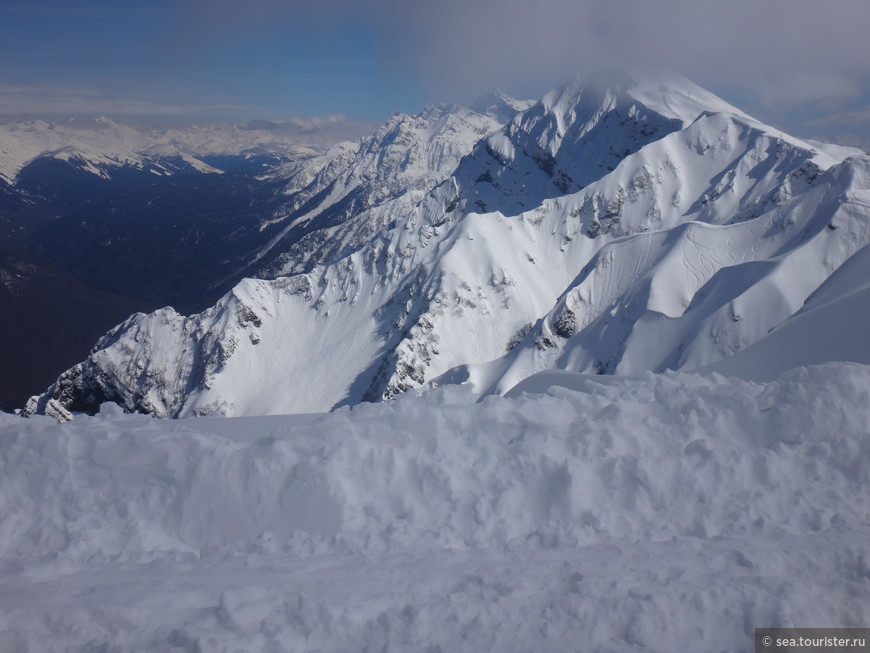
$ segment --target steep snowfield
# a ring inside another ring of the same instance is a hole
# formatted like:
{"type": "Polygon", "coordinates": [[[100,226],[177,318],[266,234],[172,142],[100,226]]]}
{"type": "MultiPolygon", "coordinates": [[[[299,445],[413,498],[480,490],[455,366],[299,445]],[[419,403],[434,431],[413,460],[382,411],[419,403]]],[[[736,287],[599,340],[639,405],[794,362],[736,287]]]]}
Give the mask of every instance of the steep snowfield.
{"type": "Polygon", "coordinates": [[[0,417],[0,649],[18,651],[344,651],[752,651],[755,626],[860,626],[870,621],[870,573],[866,548],[870,530],[870,368],[853,363],[796,369],[770,383],[759,384],[716,376],[644,373],[633,378],[562,376],[559,383],[533,376],[526,388],[550,393],[476,401],[468,388],[450,387],[381,404],[365,404],[324,415],[167,421],[121,414],[116,406],[61,426],[49,418],[0,417]]]}
{"type": "Polygon", "coordinates": [[[210,310],[188,319],[167,308],[149,316],[134,316],[108,336],[93,357],[65,376],[62,402],[74,409],[91,410],[107,399],[162,416],[184,416],[218,411],[230,415],[327,410],[342,402],[357,403],[367,391],[381,355],[398,342],[390,324],[403,309],[396,296],[415,284],[419,287],[412,246],[377,240],[387,224],[413,210],[425,191],[447,176],[478,139],[499,127],[493,119],[459,107],[431,106],[416,116],[397,114],[369,139],[338,145],[323,157],[276,173],[288,175],[286,214],[287,228],[260,253],[262,257],[289,235],[297,240],[288,253],[294,267],[307,268],[320,259],[339,259],[334,265],[314,267],[308,274],[268,281],[245,280],[210,310]],[[268,389],[261,384],[266,377],[272,380],[268,389]],[[332,238],[322,245],[324,231],[332,238]]]}
{"type": "Polygon", "coordinates": [[[830,361],[854,361],[870,365],[870,247],[866,246],[848,260],[815,291],[799,311],[759,342],[732,356],[707,366],[704,370],[715,371],[725,375],[767,382],[790,368],[830,361]]]}
{"type": "Polygon", "coordinates": [[[216,411],[229,415],[322,411],[368,399],[378,400],[427,383],[470,383],[478,394],[504,392],[535,372],[554,368],[586,373],[630,374],[641,370],[698,369],[745,349],[788,320],[843,262],[870,243],[870,160],[847,150],[822,150],[762,124],[683,79],[667,76],[637,83],[625,78],[605,86],[573,80],[495,130],[495,121],[466,109],[432,106],[416,117],[396,115],[371,138],[336,147],[329,155],[284,169],[288,206],[280,220],[296,244],[286,249],[276,237],[263,252],[263,275],[302,273],[269,281],[246,280],[204,314],[183,318],[168,309],[149,316],[135,316],[102,339],[86,361],[65,373],[27,412],[66,409],[93,412],[106,399],[162,416],[185,416],[216,411]]]}
{"type": "MultiPolygon", "coordinates": [[[[643,232],[620,238],[600,248],[551,310],[536,323],[520,345],[498,362],[453,373],[472,381],[480,391],[505,391],[531,373],[551,368],[591,373],[629,374],[641,370],[694,369],[728,357],[765,338],[769,332],[793,315],[832,272],[870,241],[870,206],[867,202],[869,160],[865,158],[845,161],[821,173],[803,163],[783,185],[771,178],[768,190],[776,195],[746,202],[747,193],[739,204],[729,197],[723,212],[715,199],[697,209],[697,220],[660,231],[643,232]],[[809,175],[807,190],[790,198],[797,182],[804,184],[809,175]],[[757,218],[741,218],[741,205],[752,213],[763,211],[757,218]]],[[[845,360],[865,361],[868,350],[867,339],[863,336],[841,346],[851,352],[845,360]]],[[[842,270],[843,284],[861,284],[864,275],[856,265],[842,270]]],[[[819,357],[802,358],[796,351],[795,364],[832,360],[823,357],[824,342],[819,343],[819,357]]],[[[769,379],[787,368],[775,365],[764,378],[769,379]]],[[[641,214],[630,209],[630,199],[623,210],[626,216],[641,214]]],[[[800,348],[816,348],[816,343],[808,340],[800,348]]],[[[857,295],[844,303],[861,301],[857,295]]],[[[756,352],[766,347],[761,341],[756,352]]]]}
{"type": "Polygon", "coordinates": [[[430,190],[445,180],[480,139],[497,130],[501,124],[492,118],[458,106],[430,105],[414,116],[397,113],[372,135],[356,142],[339,144],[317,159],[287,165],[271,173],[276,179],[288,178],[284,191],[288,201],[271,222],[287,225],[257,256],[261,260],[274,250],[280,254],[260,269],[259,276],[270,278],[311,270],[312,265],[330,263],[364,247],[398,221],[404,221],[430,190]]]}
{"type": "Polygon", "coordinates": [[[625,158],[646,145],[686,126],[704,112],[723,112],[746,116],[727,103],[679,76],[658,76],[638,82],[627,78],[605,83],[576,78],[561,88],[555,89],[511,122],[500,132],[482,141],[455,172],[456,183],[461,189],[461,208],[478,212],[497,211],[510,215],[540,205],[542,201],[577,191],[610,172],[625,158]]]}
{"type": "Polygon", "coordinates": [[[480,114],[489,116],[501,124],[505,124],[511,121],[517,114],[522,112],[534,105],[536,101],[530,100],[518,100],[509,96],[500,90],[495,90],[484,94],[471,104],[470,109],[480,114]]]}

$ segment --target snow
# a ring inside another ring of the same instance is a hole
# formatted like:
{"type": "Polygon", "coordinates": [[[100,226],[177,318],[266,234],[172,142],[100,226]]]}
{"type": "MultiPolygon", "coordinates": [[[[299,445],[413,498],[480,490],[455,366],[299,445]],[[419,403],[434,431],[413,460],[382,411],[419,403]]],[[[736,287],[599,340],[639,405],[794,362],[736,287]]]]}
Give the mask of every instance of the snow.
{"type": "MultiPolygon", "coordinates": [[[[592,255],[580,253],[589,241],[581,238],[562,245],[564,252],[585,265],[524,340],[500,361],[468,365],[457,373],[482,393],[506,391],[525,377],[550,367],[586,373],[600,372],[630,374],[641,370],[696,369],[729,357],[760,341],[796,313],[829,276],[870,241],[867,192],[867,158],[826,161],[806,147],[777,138],[734,116],[715,115],[700,118],[683,131],[669,135],[624,159],[617,169],[544,217],[544,224],[556,232],[572,230],[572,206],[584,206],[589,196],[619,197],[620,188],[631,188],[631,179],[646,179],[633,194],[625,190],[612,240],[594,239],[599,248],[592,255]],[[576,315],[577,333],[568,338],[554,336],[552,326],[567,309],[576,315]],[[723,193],[710,193],[710,180],[728,177],[727,172],[745,167],[745,171],[734,175],[723,193]],[[679,201],[667,208],[664,201],[678,188],[679,201]],[[762,164],[761,151],[773,156],[762,164]],[[655,207],[655,222],[648,217],[655,207]]],[[[824,340],[807,355],[792,355],[795,365],[836,360],[866,361],[866,331],[855,321],[839,332],[843,339],[834,349],[824,340]]],[[[770,379],[786,369],[783,356],[761,377],[758,367],[750,378],[770,379]]],[[[844,268],[842,283],[857,283],[865,274],[854,267],[844,268]]]]}
{"type": "Polygon", "coordinates": [[[0,649],[18,651],[496,651],[752,651],[755,626],[853,626],[870,620],[870,572],[866,546],[870,532],[869,367],[852,363],[794,369],[768,384],[680,372],[594,379],[563,372],[530,379],[523,390],[478,402],[470,389],[454,386],[320,415],[166,420],[120,414],[111,407],[62,425],[47,417],[0,416],[0,649]]]}
{"type": "Polygon", "coordinates": [[[681,119],[686,126],[703,114],[707,112],[733,114],[742,118],[750,118],[747,114],[712,93],[674,72],[647,71],[642,74],[636,74],[634,82],[628,92],[633,97],[646,106],[666,116],[681,119]]]}
{"type": "Polygon", "coordinates": [[[384,232],[389,224],[406,219],[427,192],[448,178],[460,161],[480,139],[498,129],[499,123],[495,119],[458,106],[432,104],[413,116],[397,113],[370,136],[353,143],[339,143],[324,154],[300,166],[296,164],[280,167],[271,174],[277,179],[287,179],[283,193],[289,198],[287,204],[269,224],[285,223],[286,227],[258,253],[255,260],[259,260],[280,244],[287,235],[324,217],[334,226],[325,245],[319,232],[309,234],[283,253],[278,264],[260,272],[263,277],[272,278],[306,270],[315,262],[329,262],[365,246],[384,232]]]}
{"type": "Polygon", "coordinates": [[[469,108],[473,111],[492,118],[503,124],[510,122],[517,114],[522,112],[535,104],[534,100],[518,100],[511,97],[499,90],[494,90],[483,95],[471,104],[469,108]]]}
{"type": "MultiPolygon", "coordinates": [[[[870,618],[870,443],[870,282],[870,159],[856,151],[801,141],[764,125],[680,77],[662,76],[599,87],[576,79],[532,106],[495,93],[480,103],[489,115],[433,104],[414,117],[397,114],[371,136],[272,171],[288,201],[274,219],[285,231],[318,227],[258,273],[292,276],[244,280],[207,311],[186,318],[171,308],[132,316],[103,337],[89,355],[25,408],[30,420],[0,413],[0,650],[21,651],[566,651],[752,651],[755,626],[855,626],[870,618]],[[505,124],[492,118],[522,110],[505,124]]],[[[108,166],[178,150],[195,167],[201,150],[232,154],[272,147],[252,130],[192,129],[139,144],[137,132],[103,119],[97,131],[117,148],[57,140],[60,127],[41,123],[5,128],[55,134],[51,151],[102,175],[108,166]]],[[[10,180],[30,152],[17,138],[0,138],[0,174],[10,180]]],[[[260,254],[263,261],[284,243],[279,235],[260,254]]]]}
{"type": "Polygon", "coordinates": [[[819,141],[811,139],[806,139],[807,143],[833,157],[841,160],[851,156],[865,156],[867,152],[856,147],[847,146],[819,141]]]}
{"type": "Polygon", "coordinates": [[[81,164],[83,169],[104,178],[108,175],[105,169],[125,165],[144,168],[147,160],[138,152],[146,147],[148,140],[145,134],[104,118],[86,122],[48,123],[39,120],[25,122],[0,124],[0,176],[11,184],[20,170],[35,158],[45,156],[81,164]]]}
{"type": "MultiPolygon", "coordinates": [[[[681,78],[655,77],[645,81],[622,80],[605,87],[574,80],[504,124],[459,106],[431,105],[415,116],[396,114],[369,138],[335,147],[322,156],[275,170],[275,180],[283,179],[286,205],[274,218],[280,232],[259,254],[258,280],[245,280],[205,313],[188,317],[159,313],[132,318],[104,337],[84,362],[63,375],[31,408],[41,411],[50,399],[69,410],[92,412],[106,399],[161,416],[183,417],[217,412],[230,416],[327,411],[338,406],[387,397],[431,383],[466,382],[480,395],[506,392],[524,378],[547,369],[628,375],[644,370],[696,370],[746,350],[786,323],[842,264],[870,242],[870,158],[814,146],[762,124],[681,78]]],[[[863,333],[858,327],[842,336],[856,337],[847,360],[862,361],[863,333]]],[[[787,368],[772,364],[766,380],[787,368]]]]}
{"type": "Polygon", "coordinates": [[[769,381],[788,369],[831,361],[853,361],[870,365],[870,248],[865,247],[849,259],[810,296],[803,308],[759,342],[732,356],[707,366],[702,369],[751,380],[769,381]]]}
{"type": "MultiPolygon", "coordinates": [[[[210,155],[237,156],[254,153],[281,152],[299,159],[309,158],[322,148],[322,141],[330,142],[328,133],[320,134],[316,127],[305,134],[292,131],[249,129],[232,125],[194,125],[181,129],[138,129],[103,117],[93,120],[73,120],[48,123],[44,121],[0,122],[0,180],[13,184],[22,168],[39,157],[49,157],[78,164],[85,170],[106,179],[114,167],[129,166],[144,169],[153,164],[164,174],[173,174],[160,163],[164,159],[180,159],[192,170],[212,174],[222,172],[199,158],[210,155]]],[[[327,133],[330,125],[322,125],[327,133]]]]}

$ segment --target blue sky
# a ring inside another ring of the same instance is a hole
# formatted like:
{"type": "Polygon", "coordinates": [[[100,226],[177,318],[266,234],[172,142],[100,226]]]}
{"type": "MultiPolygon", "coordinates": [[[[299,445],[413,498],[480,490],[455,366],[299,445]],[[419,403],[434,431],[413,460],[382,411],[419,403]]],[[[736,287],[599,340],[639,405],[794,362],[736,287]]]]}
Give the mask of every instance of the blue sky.
{"type": "Polygon", "coordinates": [[[86,0],[76,3],[53,0],[0,0],[0,114],[95,114],[166,119],[240,121],[340,114],[377,123],[396,111],[416,112],[428,101],[471,102],[475,96],[496,86],[519,97],[538,97],[575,73],[610,64],[647,64],[674,69],[761,118],[801,136],[821,136],[870,144],[870,42],[865,33],[870,21],[870,3],[865,0],[730,0],[398,0],[321,0],[316,5],[290,0],[86,0]]]}
{"type": "Polygon", "coordinates": [[[105,108],[110,113],[244,119],[339,114],[378,120],[398,110],[415,110],[426,99],[412,75],[388,74],[377,64],[371,27],[357,21],[312,19],[295,22],[290,11],[272,22],[269,15],[222,16],[190,3],[159,0],[140,2],[87,1],[81,4],[36,1],[19,2],[0,2],[0,86],[18,91],[16,97],[7,92],[7,109],[33,107],[38,114],[55,104],[59,110],[88,112],[105,108]]]}

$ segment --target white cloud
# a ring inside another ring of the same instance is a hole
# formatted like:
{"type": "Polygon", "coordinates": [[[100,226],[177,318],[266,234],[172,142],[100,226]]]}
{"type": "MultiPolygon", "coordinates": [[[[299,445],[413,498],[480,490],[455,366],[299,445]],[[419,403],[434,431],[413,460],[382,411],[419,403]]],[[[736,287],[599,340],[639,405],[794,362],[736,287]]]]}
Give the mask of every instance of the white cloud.
{"type": "Polygon", "coordinates": [[[757,90],[763,104],[770,107],[778,108],[819,102],[823,104],[830,102],[836,103],[856,98],[861,92],[860,80],[856,77],[852,77],[832,71],[827,73],[815,71],[786,71],[779,75],[771,77],[766,84],[760,85],[757,90]]]}
{"type": "Polygon", "coordinates": [[[857,126],[870,127],[870,105],[857,110],[840,112],[812,120],[810,124],[822,127],[853,127],[857,126]]]}
{"type": "Polygon", "coordinates": [[[258,107],[227,104],[217,105],[172,104],[147,101],[138,99],[111,97],[99,90],[41,85],[0,85],[0,115],[10,116],[31,115],[87,115],[180,117],[207,116],[217,117],[244,114],[255,115],[264,111],[258,107]]]}
{"type": "MultiPolygon", "coordinates": [[[[194,60],[201,67],[217,49],[266,34],[291,40],[301,35],[321,38],[327,53],[335,38],[336,57],[342,56],[339,40],[357,32],[372,40],[382,77],[416,78],[431,100],[470,102],[477,93],[499,86],[516,95],[537,96],[575,74],[603,67],[644,66],[674,69],[714,91],[735,90],[732,101],[768,120],[794,113],[795,108],[812,106],[815,113],[841,114],[863,97],[870,97],[870,42],[865,33],[870,22],[870,1],[864,0],[543,0],[270,0],[182,0],[172,43],[160,42],[164,57],[147,63],[155,68],[152,81],[161,79],[161,69],[194,60]]],[[[172,115],[239,113],[256,117],[257,107],[207,107],[114,98],[96,92],[8,87],[0,90],[3,112],[44,112],[63,106],[65,112],[172,115]]],[[[307,81],[294,61],[282,66],[269,62],[251,75],[279,70],[281,84],[307,81]]],[[[337,76],[335,85],[348,83],[353,74],[337,76]]],[[[341,61],[342,71],[354,69],[353,59],[341,61]]],[[[326,57],[321,50],[311,56],[326,57]]],[[[364,69],[368,59],[357,62],[364,69]]]]}
{"type": "Polygon", "coordinates": [[[673,68],[703,83],[738,86],[781,106],[832,97],[851,98],[870,81],[870,41],[865,34],[870,21],[870,3],[865,0],[729,0],[454,0],[408,3],[391,0],[389,15],[383,16],[382,49],[386,58],[413,60],[424,80],[437,88],[487,88],[495,84],[526,84],[542,79],[548,81],[593,67],[623,65],[673,68]]]}

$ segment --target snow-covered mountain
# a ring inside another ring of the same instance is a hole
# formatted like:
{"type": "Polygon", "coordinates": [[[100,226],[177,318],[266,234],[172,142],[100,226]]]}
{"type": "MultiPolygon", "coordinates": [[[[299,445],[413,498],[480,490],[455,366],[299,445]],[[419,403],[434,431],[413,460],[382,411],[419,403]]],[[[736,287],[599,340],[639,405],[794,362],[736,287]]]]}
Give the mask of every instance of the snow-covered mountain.
{"type": "Polygon", "coordinates": [[[278,184],[259,178],[265,170],[315,157],[342,138],[355,137],[374,127],[337,117],[246,125],[194,125],[181,128],[133,127],[104,118],[39,121],[0,122],[0,257],[8,256],[40,271],[40,281],[3,297],[3,335],[0,356],[9,365],[0,365],[0,403],[6,410],[21,406],[28,396],[86,353],[98,336],[121,318],[137,310],[149,310],[170,303],[198,311],[214,302],[241,278],[246,255],[272,237],[268,230],[259,231],[257,218],[270,219],[277,201],[273,196],[278,184]],[[127,310],[101,310],[114,304],[127,310]]]}
{"type": "MultiPolygon", "coordinates": [[[[870,159],[831,149],[829,153],[760,123],[681,77],[661,76],[638,81],[627,77],[605,83],[574,80],[501,125],[477,113],[435,106],[414,118],[396,116],[370,139],[339,147],[315,163],[285,167],[287,202],[282,232],[257,253],[253,266],[274,280],[245,279],[208,311],[186,318],[168,307],[149,315],[136,314],[102,338],[85,361],[64,373],[45,394],[31,401],[26,412],[95,411],[104,400],[158,415],[182,416],[216,411],[228,415],[322,411],[339,405],[383,398],[429,383],[471,383],[478,393],[503,392],[536,372],[552,368],[619,375],[640,370],[695,369],[721,361],[784,327],[825,280],[870,242],[870,159]]],[[[866,351],[866,341],[854,343],[853,351],[866,351]]],[[[835,288],[855,288],[848,279],[835,288]]]]}
{"type": "Polygon", "coordinates": [[[505,124],[511,121],[517,114],[522,112],[534,105],[536,101],[530,100],[520,100],[513,98],[500,90],[497,89],[486,93],[481,96],[471,104],[470,109],[478,113],[491,117],[501,124],[505,124]]]}
{"type": "MultiPolygon", "coordinates": [[[[642,370],[697,369],[728,357],[761,340],[796,313],[835,270],[866,246],[870,237],[870,160],[865,156],[840,162],[744,117],[721,113],[702,115],[689,126],[626,158],[614,172],[577,195],[548,203],[542,228],[562,234],[565,254],[580,249],[579,258],[586,261],[550,310],[517,335],[516,347],[496,361],[451,371],[450,380],[469,380],[483,392],[503,392],[536,371],[552,368],[599,374],[630,374],[642,370]]],[[[845,349],[836,360],[870,360],[866,328],[863,336],[841,343],[845,349]]],[[[809,340],[795,345],[783,369],[812,362],[812,352],[825,346],[809,340]]],[[[852,272],[850,284],[861,279],[852,272]]]]}
{"type": "Polygon", "coordinates": [[[493,119],[460,107],[432,106],[415,116],[398,114],[370,137],[337,145],[320,154],[299,150],[268,153],[266,146],[240,151],[253,137],[250,131],[225,128],[195,128],[159,135],[168,143],[186,147],[211,165],[221,165],[228,173],[168,177],[162,183],[129,190],[79,208],[34,230],[31,241],[38,259],[86,282],[93,283],[109,292],[158,302],[208,306],[244,276],[273,277],[308,270],[316,263],[333,261],[370,240],[384,225],[411,210],[427,190],[448,177],[459,161],[482,136],[500,127],[493,119]],[[137,294],[137,285],[151,290],[137,294]],[[190,267],[188,278],[179,273],[190,267]],[[154,244],[154,253],[142,244],[154,244]]]}
{"type": "Polygon", "coordinates": [[[94,120],[78,119],[50,122],[35,120],[15,122],[0,122],[0,180],[14,185],[24,171],[37,160],[46,159],[65,162],[106,180],[120,168],[138,169],[158,177],[185,171],[220,173],[222,168],[207,161],[230,157],[249,158],[266,154],[281,154],[288,160],[296,160],[313,155],[341,138],[331,138],[330,129],[340,136],[360,135],[366,126],[336,119],[322,123],[313,123],[305,129],[299,124],[293,129],[282,123],[265,123],[247,127],[232,125],[194,125],[183,128],[139,129],[102,117],[94,120]]]}
{"type": "Polygon", "coordinates": [[[49,202],[58,214],[139,188],[163,184],[181,175],[218,174],[233,172],[259,174],[285,163],[305,160],[323,152],[335,142],[367,133],[371,126],[337,117],[329,119],[275,123],[258,122],[244,127],[235,125],[193,125],[183,128],[137,128],[102,117],[94,120],[71,118],[65,121],[48,122],[41,120],[0,123],[0,188],[23,197],[25,201],[40,200],[49,202]]]}
{"type": "Polygon", "coordinates": [[[416,115],[395,114],[371,136],[358,141],[340,143],[318,159],[286,165],[273,172],[272,177],[287,179],[283,192],[287,200],[267,226],[282,225],[281,232],[257,253],[256,261],[264,261],[257,271],[259,276],[271,278],[309,270],[316,264],[336,261],[346,254],[367,246],[390,226],[405,220],[431,189],[448,178],[460,162],[482,138],[499,129],[501,124],[493,118],[462,107],[449,105],[429,105],[416,115]]]}

